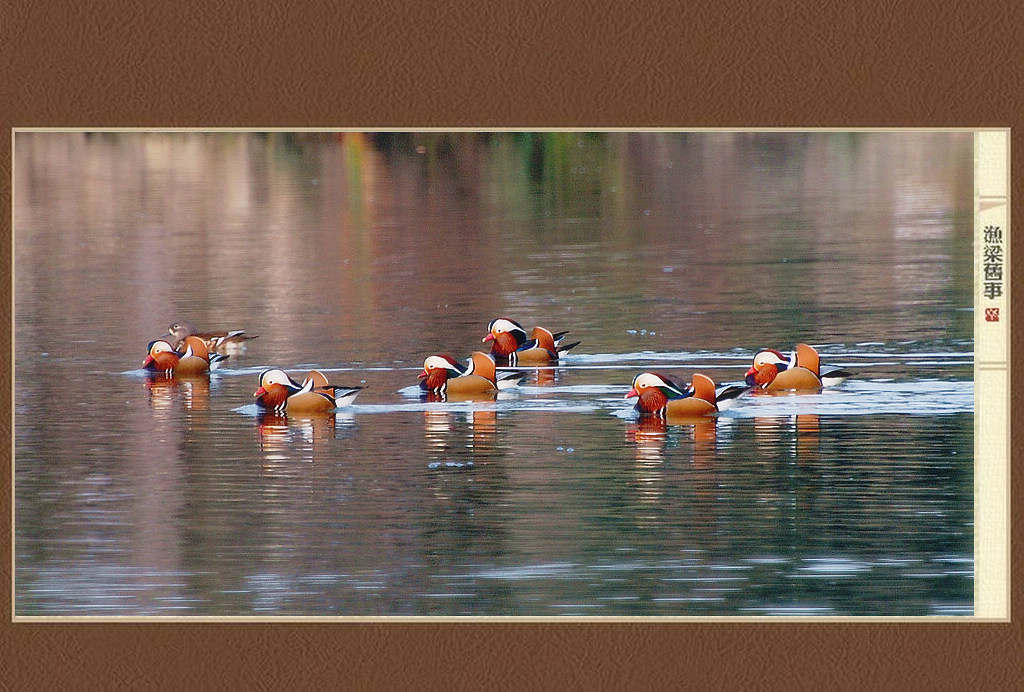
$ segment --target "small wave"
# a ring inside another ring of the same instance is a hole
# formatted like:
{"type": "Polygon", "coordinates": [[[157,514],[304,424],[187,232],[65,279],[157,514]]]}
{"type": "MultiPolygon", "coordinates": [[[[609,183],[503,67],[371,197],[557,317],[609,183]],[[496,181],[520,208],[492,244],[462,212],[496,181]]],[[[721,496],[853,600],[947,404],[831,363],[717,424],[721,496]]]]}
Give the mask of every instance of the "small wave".
{"type": "Polygon", "coordinates": [[[926,381],[896,382],[852,381],[848,380],[842,387],[813,394],[801,393],[782,393],[771,395],[746,395],[729,411],[730,415],[740,418],[766,416],[785,416],[809,414],[826,415],[933,414],[969,413],[974,411],[974,382],[926,381]]]}
{"type": "Polygon", "coordinates": [[[591,364],[640,362],[665,362],[707,360],[751,360],[754,353],[744,353],[690,352],[686,351],[668,352],[641,351],[639,352],[582,354],[574,354],[567,358],[566,363],[574,365],[580,364],[584,365],[591,364]]]}

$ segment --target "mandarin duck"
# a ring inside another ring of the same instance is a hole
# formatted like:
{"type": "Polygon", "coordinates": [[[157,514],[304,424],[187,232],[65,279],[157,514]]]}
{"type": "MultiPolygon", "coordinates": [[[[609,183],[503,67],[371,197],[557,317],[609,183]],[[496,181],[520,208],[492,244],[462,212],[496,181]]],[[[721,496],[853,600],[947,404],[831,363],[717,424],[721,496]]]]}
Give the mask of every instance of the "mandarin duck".
{"type": "Polygon", "coordinates": [[[258,389],[252,394],[256,399],[256,404],[263,409],[277,413],[305,413],[324,412],[350,405],[364,386],[349,387],[330,385],[326,377],[318,371],[314,370],[309,373],[301,385],[288,376],[282,369],[268,369],[261,372],[258,389]]]}
{"type": "Polygon", "coordinates": [[[495,395],[499,390],[517,386],[525,377],[525,373],[505,373],[498,379],[494,360],[483,352],[475,352],[469,357],[468,366],[463,366],[449,355],[434,355],[425,359],[423,369],[419,376],[421,389],[427,394],[444,398],[453,397],[469,397],[477,395],[495,395]]]}
{"type": "Polygon", "coordinates": [[[824,387],[838,385],[852,374],[836,368],[822,373],[820,366],[820,357],[816,350],[810,346],[802,343],[797,345],[789,360],[780,352],[770,349],[763,350],[754,356],[752,367],[746,373],[745,381],[748,386],[767,391],[820,389],[824,387]]]}
{"type": "Polygon", "coordinates": [[[694,375],[690,384],[685,385],[667,375],[645,372],[637,375],[632,382],[632,387],[624,398],[638,397],[635,409],[643,415],[651,415],[661,418],[702,416],[716,413],[729,407],[738,396],[747,390],[743,387],[733,386],[726,387],[720,392],[716,392],[715,384],[711,378],[699,373],[694,375]]]}
{"type": "Polygon", "coordinates": [[[186,376],[204,374],[215,368],[229,356],[209,352],[204,341],[194,336],[187,336],[178,344],[178,348],[185,348],[180,351],[175,349],[168,340],[158,339],[150,342],[147,355],[142,367],[147,370],[180,376],[186,376]]]}
{"type": "Polygon", "coordinates": [[[172,323],[166,332],[180,342],[187,336],[193,336],[197,337],[205,342],[209,351],[238,352],[246,349],[245,341],[258,338],[258,335],[249,336],[242,330],[219,332],[199,332],[192,323],[185,321],[172,323]]]}
{"type": "Polygon", "coordinates": [[[529,339],[523,326],[509,318],[499,318],[490,322],[488,326],[489,333],[483,337],[482,342],[491,342],[491,353],[498,362],[506,362],[510,365],[540,365],[558,361],[560,356],[579,344],[579,341],[568,344],[562,343],[567,332],[553,333],[542,327],[534,327],[529,339]]]}

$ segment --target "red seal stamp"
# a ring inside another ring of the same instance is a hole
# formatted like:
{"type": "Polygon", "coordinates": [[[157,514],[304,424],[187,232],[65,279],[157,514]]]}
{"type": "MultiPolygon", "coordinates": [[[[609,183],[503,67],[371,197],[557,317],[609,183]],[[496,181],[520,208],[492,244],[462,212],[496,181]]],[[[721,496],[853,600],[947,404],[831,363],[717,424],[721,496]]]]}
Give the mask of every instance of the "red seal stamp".
{"type": "Polygon", "coordinates": [[[998,322],[1000,318],[999,313],[1000,308],[996,307],[991,307],[989,308],[985,308],[985,320],[988,322],[998,322]]]}

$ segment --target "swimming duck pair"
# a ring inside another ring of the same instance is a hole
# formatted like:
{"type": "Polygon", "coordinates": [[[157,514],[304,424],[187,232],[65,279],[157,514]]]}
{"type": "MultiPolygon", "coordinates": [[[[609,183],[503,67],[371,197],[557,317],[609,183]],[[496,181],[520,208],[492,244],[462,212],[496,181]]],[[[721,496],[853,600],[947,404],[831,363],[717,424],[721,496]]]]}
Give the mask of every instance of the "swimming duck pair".
{"type": "Polygon", "coordinates": [[[467,366],[463,366],[450,355],[433,355],[428,357],[419,376],[421,388],[426,395],[439,398],[484,396],[496,394],[500,390],[518,385],[526,376],[522,373],[510,373],[497,376],[496,365],[506,366],[549,365],[558,362],[560,357],[581,342],[563,343],[566,331],[555,333],[537,325],[528,336],[524,327],[514,320],[502,317],[488,323],[488,332],[482,339],[482,343],[491,343],[490,355],[477,351],[470,356],[467,366]]]}
{"type": "Polygon", "coordinates": [[[187,336],[179,341],[163,338],[151,341],[148,346],[148,352],[142,365],[145,370],[170,376],[190,377],[205,374],[216,368],[228,356],[217,353],[211,353],[202,339],[194,336],[187,336]]]}
{"type": "Polygon", "coordinates": [[[814,347],[799,343],[789,360],[780,351],[764,350],[755,355],[752,366],[746,373],[745,386],[731,385],[717,391],[712,379],[702,374],[695,374],[688,385],[666,375],[646,372],[636,376],[625,398],[638,397],[635,409],[643,415],[651,415],[663,418],[674,416],[684,417],[709,415],[728,408],[738,396],[750,390],[775,392],[782,391],[819,390],[823,387],[837,385],[851,375],[846,371],[833,369],[823,373],[820,368],[820,358],[814,347]]]}
{"type": "Polygon", "coordinates": [[[217,368],[219,364],[228,358],[230,353],[244,350],[245,341],[259,337],[246,335],[244,330],[217,332],[200,332],[190,322],[176,322],[170,325],[165,335],[150,342],[148,346],[148,352],[143,364],[144,369],[162,374],[188,377],[203,374],[217,368]]]}

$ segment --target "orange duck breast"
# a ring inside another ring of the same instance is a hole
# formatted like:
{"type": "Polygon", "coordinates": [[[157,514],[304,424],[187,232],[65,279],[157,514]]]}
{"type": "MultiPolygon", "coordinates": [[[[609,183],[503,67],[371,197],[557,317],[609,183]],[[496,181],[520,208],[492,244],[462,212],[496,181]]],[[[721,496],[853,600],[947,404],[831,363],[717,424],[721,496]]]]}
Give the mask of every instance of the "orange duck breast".
{"type": "Polygon", "coordinates": [[[539,326],[534,328],[528,338],[526,330],[517,322],[508,318],[500,318],[488,323],[488,334],[483,337],[482,342],[491,342],[491,354],[499,362],[506,362],[510,365],[542,365],[558,361],[561,355],[580,343],[562,344],[564,337],[568,332],[553,333],[545,328],[539,326]]]}
{"type": "Polygon", "coordinates": [[[834,369],[822,374],[819,355],[813,347],[802,343],[798,345],[789,360],[780,352],[770,349],[764,350],[755,355],[752,366],[747,372],[745,380],[748,386],[768,391],[803,390],[814,390],[840,383],[851,375],[848,372],[834,369]]]}
{"type": "Polygon", "coordinates": [[[252,394],[256,399],[257,405],[264,409],[276,412],[297,413],[323,412],[351,404],[363,387],[345,387],[330,385],[326,377],[318,371],[311,371],[301,385],[293,380],[281,369],[270,369],[261,372],[259,388],[252,394]]]}

